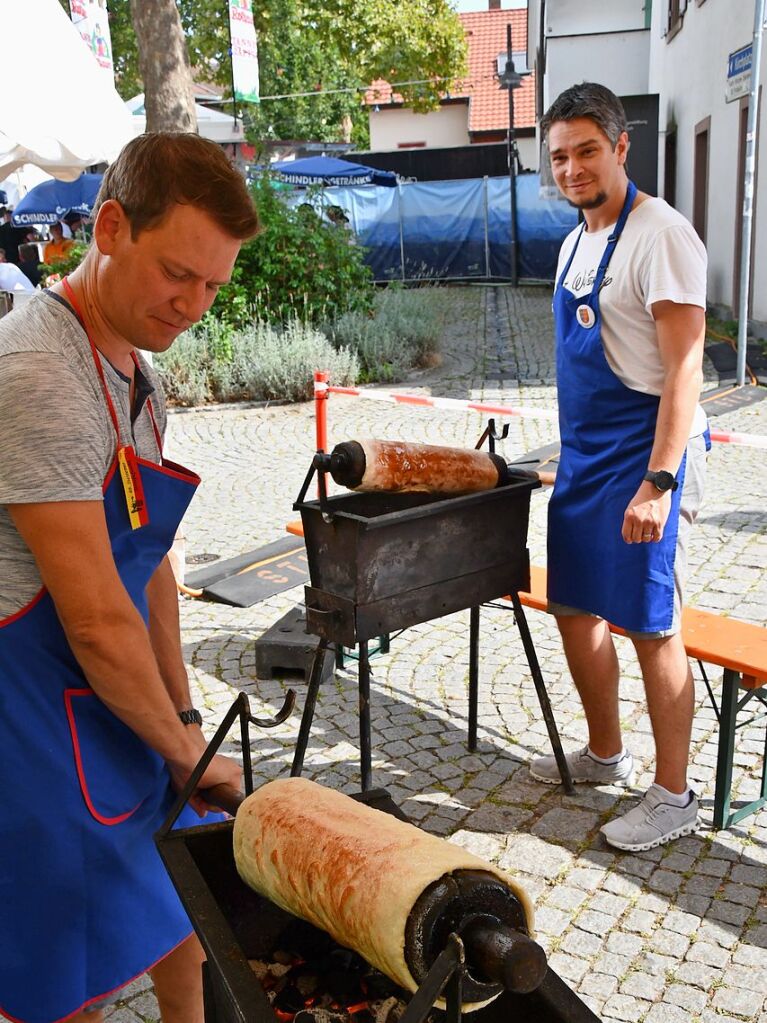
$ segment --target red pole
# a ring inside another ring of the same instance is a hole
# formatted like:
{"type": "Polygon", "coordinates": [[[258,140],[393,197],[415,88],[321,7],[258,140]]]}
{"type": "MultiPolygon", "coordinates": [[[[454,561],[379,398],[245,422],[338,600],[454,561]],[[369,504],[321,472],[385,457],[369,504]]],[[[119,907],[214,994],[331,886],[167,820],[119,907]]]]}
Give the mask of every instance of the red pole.
{"type": "Polygon", "coordinates": [[[327,410],[329,371],[314,371],[316,427],[316,447],[318,452],[325,452],[327,448],[327,410]],[[326,386],[317,386],[322,384],[326,386]]]}

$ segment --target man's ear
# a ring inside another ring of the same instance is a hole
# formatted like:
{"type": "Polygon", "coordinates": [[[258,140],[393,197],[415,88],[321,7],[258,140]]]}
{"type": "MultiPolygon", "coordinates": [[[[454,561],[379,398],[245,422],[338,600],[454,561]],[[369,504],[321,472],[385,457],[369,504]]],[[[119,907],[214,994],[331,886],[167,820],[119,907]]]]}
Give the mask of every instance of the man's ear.
{"type": "Polygon", "coordinates": [[[630,145],[629,137],[627,132],[623,131],[619,136],[615,149],[619,159],[619,164],[624,164],[626,161],[630,145]]]}
{"type": "Polygon", "coordinates": [[[112,255],[118,245],[131,239],[130,223],[120,203],[114,199],[110,199],[103,202],[98,211],[93,230],[93,238],[98,249],[102,254],[112,255]]]}

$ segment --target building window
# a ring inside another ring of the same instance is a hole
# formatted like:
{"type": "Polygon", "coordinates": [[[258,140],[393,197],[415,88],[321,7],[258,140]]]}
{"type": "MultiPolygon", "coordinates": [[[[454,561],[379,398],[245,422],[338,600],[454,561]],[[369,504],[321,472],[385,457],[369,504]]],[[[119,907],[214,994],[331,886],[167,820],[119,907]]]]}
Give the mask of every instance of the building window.
{"type": "Polygon", "coordinates": [[[687,0],[668,0],[667,17],[664,35],[669,42],[677,33],[681,29],[685,12],[687,7],[687,0]]]}

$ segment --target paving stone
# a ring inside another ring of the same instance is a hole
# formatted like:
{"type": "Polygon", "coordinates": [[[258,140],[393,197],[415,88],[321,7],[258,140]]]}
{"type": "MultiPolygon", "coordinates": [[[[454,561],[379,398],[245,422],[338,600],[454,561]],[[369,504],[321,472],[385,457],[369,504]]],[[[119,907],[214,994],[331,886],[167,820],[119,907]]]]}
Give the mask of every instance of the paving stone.
{"type": "Polygon", "coordinates": [[[764,968],[764,962],[759,967],[739,965],[730,966],[723,971],[722,980],[726,987],[742,987],[762,994],[767,997],[767,972],[764,968]]]}
{"type": "Polygon", "coordinates": [[[654,951],[664,955],[673,956],[674,958],[681,959],[686,951],[690,943],[690,938],[686,935],[663,929],[659,929],[654,932],[650,939],[650,943],[654,951]]]}
{"type": "Polygon", "coordinates": [[[531,829],[531,833],[545,839],[549,839],[576,846],[581,844],[595,827],[599,820],[599,815],[573,809],[556,808],[545,813],[531,829]]]}
{"type": "Polygon", "coordinates": [[[512,869],[523,864],[531,867],[537,875],[551,879],[572,864],[572,854],[563,848],[546,843],[536,836],[525,834],[516,834],[511,837],[506,851],[499,860],[499,867],[512,869]]]}
{"type": "Polygon", "coordinates": [[[607,936],[606,947],[608,951],[633,958],[641,952],[645,945],[645,940],[637,935],[627,934],[621,931],[615,931],[607,936]]]}
{"type": "Polygon", "coordinates": [[[635,1023],[643,1019],[649,1007],[649,1002],[626,995],[616,994],[606,1000],[603,1009],[605,1019],[613,1019],[635,1023]]]}
{"type": "Polygon", "coordinates": [[[620,993],[650,1001],[654,1001],[660,998],[665,988],[665,978],[661,976],[656,976],[643,972],[633,971],[620,983],[620,993]]]}
{"type": "Polygon", "coordinates": [[[713,967],[707,966],[701,962],[684,962],[679,965],[674,974],[675,978],[686,985],[694,985],[707,991],[721,975],[721,971],[713,967]]]}
{"type": "Polygon", "coordinates": [[[727,963],[729,956],[728,952],[720,946],[701,941],[697,941],[691,945],[686,954],[686,959],[692,962],[697,962],[722,969],[727,963]]]}
{"type": "Polygon", "coordinates": [[[742,988],[722,987],[715,992],[712,1003],[714,1008],[720,1010],[751,1018],[762,1010],[765,999],[763,994],[742,988]]]}
{"type": "Polygon", "coordinates": [[[641,934],[651,934],[657,923],[657,914],[635,909],[628,913],[621,925],[627,930],[641,934]]]}
{"type": "Polygon", "coordinates": [[[751,915],[752,910],[747,906],[740,905],[732,902],[728,902],[723,899],[713,899],[706,915],[708,919],[718,920],[729,924],[742,925],[748,920],[751,915]]]}
{"type": "Polygon", "coordinates": [[[707,996],[706,992],[697,987],[686,984],[675,983],[668,986],[663,994],[663,1001],[679,1007],[693,1014],[698,1014],[703,1010],[707,1002],[707,996]]]}
{"type": "Polygon", "coordinates": [[[605,999],[617,991],[618,982],[617,978],[603,973],[588,973],[583,979],[577,992],[581,995],[587,994],[605,999]]]}
{"type": "Polygon", "coordinates": [[[577,956],[590,957],[598,954],[602,947],[604,942],[604,936],[598,936],[579,929],[573,929],[566,935],[561,944],[561,948],[565,951],[577,956]]]}
{"type": "Polygon", "coordinates": [[[679,1006],[666,1002],[662,1002],[651,1006],[645,1018],[644,1023],[690,1023],[690,1014],[688,1010],[679,1006]]]}

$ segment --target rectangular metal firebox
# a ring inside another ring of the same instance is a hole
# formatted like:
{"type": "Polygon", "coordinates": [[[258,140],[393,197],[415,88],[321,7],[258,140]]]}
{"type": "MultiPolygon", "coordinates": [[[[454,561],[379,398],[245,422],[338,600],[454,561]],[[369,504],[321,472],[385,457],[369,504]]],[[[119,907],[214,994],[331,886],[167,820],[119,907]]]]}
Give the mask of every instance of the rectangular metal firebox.
{"type": "Polygon", "coordinates": [[[298,502],[303,524],[312,586],[305,587],[308,630],[330,641],[351,645],[529,588],[528,520],[531,491],[541,485],[536,481],[525,480],[482,492],[453,497],[423,493],[350,493],[324,501],[298,502]]]}
{"type": "MultiPolygon", "coordinates": [[[[247,960],[268,958],[280,943],[288,928],[297,926],[295,918],[246,886],[237,873],[232,848],[232,821],[160,834],[156,839],[160,854],[206,952],[205,981],[205,1023],[279,1023],[279,1018],[247,960]]],[[[600,1023],[590,1010],[550,967],[539,990],[527,995],[502,994],[485,1008],[464,1017],[465,1023],[600,1023]]],[[[406,819],[385,790],[372,790],[356,797],[380,810],[406,819]]],[[[327,937],[317,932],[320,941],[327,941],[327,937]]]]}

